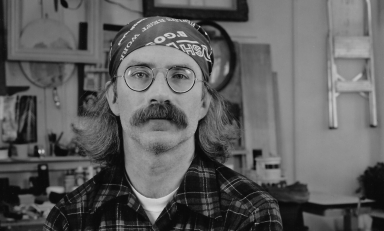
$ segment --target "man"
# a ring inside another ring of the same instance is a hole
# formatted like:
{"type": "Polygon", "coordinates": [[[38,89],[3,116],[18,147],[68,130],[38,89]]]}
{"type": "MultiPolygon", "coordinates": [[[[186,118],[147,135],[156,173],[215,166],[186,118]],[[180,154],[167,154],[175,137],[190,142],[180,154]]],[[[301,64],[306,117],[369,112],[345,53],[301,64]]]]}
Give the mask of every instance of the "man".
{"type": "Polygon", "coordinates": [[[70,193],[53,208],[44,226],[44,230],[269,230],[283,230],[277,202],[256,184],[219,163],[225,159],[228,153],[230,139],[234,131],[224,110],[224,104],[218,93],[209,87],[208,82],[213,63],[213,56],[208,36],[201,27],[188,20],[181,20],[164,17],[151,17],[136,20],[125,26],[111,42],[109,73],[112,78],[99,98],[94,109],[89,113],[84,124],[77,130],[79,143],[94,161],[105,165],[104,170],[74,191],[70,193]]]}

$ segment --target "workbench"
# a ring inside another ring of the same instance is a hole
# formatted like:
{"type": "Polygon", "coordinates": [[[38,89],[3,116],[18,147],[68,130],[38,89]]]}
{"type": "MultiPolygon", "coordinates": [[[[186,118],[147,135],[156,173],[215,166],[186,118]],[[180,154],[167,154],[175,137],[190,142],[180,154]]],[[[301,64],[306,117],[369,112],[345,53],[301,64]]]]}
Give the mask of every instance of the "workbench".
{"type": "Polygon", "coordinates": [[[306,212],[312,214],[329,217],[343,216],[344,220],[344,231],[358,231],[358,215],[366,214],[370,214],[373,206],[375,202],[369,199],[361,200],[356,196],[350,196],[337,194],[316,192],[310,192],[309,201],[303,205],[303,212],[306,212]]]}

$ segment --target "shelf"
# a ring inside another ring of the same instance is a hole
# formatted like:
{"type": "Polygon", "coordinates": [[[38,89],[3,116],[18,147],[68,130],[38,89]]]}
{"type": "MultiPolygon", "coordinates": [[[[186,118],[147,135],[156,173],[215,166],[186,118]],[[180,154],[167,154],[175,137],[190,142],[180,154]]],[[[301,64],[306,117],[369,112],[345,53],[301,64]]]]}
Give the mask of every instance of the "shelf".
{"type": "Polygon", "coordinates": [[[370,215],[373,217],[381,219],[384,219],[384,210],[382,209],[373,209],[370,215]]]}
{"type": "Polygon", "coordinates": [[[50,157],[38,158],[34,157],[26,158],[11,158],[0,160],[0,174],[11,173],[19,173],[36,172],[38,164],[47,163],[49,167],[49,171],[64,171],[69,169],[73,169],[79,166],[86,167],[93,164],[88,158],[79,156],[68,156],[64,157],[50,157]]]}
{"type": "Polygon", "coordinates": [[[12,95],[16,93],[17,93],[29,90],[30,87],[28,86],[8,86],[7,85],[6,90],[7,95],[11,96],[12,95]]]}
{"type": "Polygon", "coordinates": [[[9,164],[16,163],[14,164],[25,163],[40,163],[59,162],[73,162],[84,161],[88,161],[90,160],[86,157],[76,156],[66,156],[60,157],[54,156],[50,157],[44,157],[40,158],[36,157],[20,158],[9,158],[0,160],[0,164],[9,164]]]}

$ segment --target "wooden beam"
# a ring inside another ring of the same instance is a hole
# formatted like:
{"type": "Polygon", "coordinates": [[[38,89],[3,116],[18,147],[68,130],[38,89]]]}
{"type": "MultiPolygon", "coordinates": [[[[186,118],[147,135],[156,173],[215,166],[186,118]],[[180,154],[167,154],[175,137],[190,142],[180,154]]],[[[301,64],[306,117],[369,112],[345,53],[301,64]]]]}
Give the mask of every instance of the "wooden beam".
{"type": "MultiPolygon", "coordinates": [[[[246,149],[252,153],[252,149],[259,149],[263,150],[263,156],[269,155],[269,132],[268,97],[267,78],[272,78],[270,47],[268,44],[240,44],[240,59],[242,82],[243,95],[244,113],[244,122],[245,144],[246,149]]],[[[248,169],[250,169],[253,162],[252,155],[248,155],[247,160],[248,169]]]]}

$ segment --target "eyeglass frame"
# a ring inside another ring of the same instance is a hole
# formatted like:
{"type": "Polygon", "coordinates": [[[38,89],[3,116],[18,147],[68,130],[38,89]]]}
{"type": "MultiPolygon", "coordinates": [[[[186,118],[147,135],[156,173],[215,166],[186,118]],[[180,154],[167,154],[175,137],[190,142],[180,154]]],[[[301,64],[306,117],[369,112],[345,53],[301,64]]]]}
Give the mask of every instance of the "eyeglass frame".
{"type": "Polygon", "coordinates": [[[196,82],[203,82],[206,86],[207,81],[197,79],[195,72],[191,69],[187,67],[181,66],[173,66],[169,68],[161,67],[156,67],[152,68],[145,65],[131,65],[133,66],[128,66],[125,70],[123,75],[116,75],[112,78],[123,77],[124,81],[128,87],[130,89],[137,92],[142,92],[148,90],[151,86],[155,80],[156,76],[154,72],[155,69],[163,69],[167,70],[165,74],[165,79],[168,86],[173,92],[179,94],[183,94],[189,92],[194,86],[196,82]],[[167,78],[169,70],[173,69],[171,68],[184,68],[189,70],[193,73],[194,79],[192,86],[186,91],[180,92],[175,91],[170,85],[167,78]],[[152,71],[152,75],[151,82],[147,87],[142,90],[136,90],[134,89],[130,86],[129,85],[126,80],[125,75],[128,69],[132,67],[145,67],[151,70],[152,71]]]}

